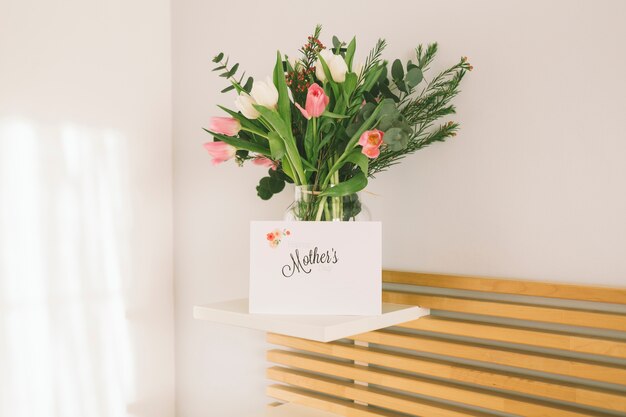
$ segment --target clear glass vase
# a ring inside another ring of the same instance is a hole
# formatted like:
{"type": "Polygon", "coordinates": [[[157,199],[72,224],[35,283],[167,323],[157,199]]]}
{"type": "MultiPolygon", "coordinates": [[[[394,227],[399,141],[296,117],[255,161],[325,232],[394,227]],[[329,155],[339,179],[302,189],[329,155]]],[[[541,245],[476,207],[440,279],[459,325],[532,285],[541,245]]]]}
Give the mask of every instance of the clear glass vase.
{"type": "Polygon", "coordinates": [[[320,196],[320,192],[309,185],[295,186],[295,195],[294,202],[290,205],[285,214],[284,220],[291,221],[368,221],[372,219],[369,210],[362,202],[360,193],[351,194],[341,197],[330,197],[320,196]]]}

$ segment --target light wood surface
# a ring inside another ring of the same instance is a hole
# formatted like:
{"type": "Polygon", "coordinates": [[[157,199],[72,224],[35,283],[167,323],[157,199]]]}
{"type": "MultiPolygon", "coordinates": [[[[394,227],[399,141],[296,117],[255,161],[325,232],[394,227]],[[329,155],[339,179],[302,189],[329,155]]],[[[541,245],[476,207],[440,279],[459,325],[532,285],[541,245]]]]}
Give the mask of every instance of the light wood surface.
{"type": "MultiPolygon", "coordinates": [[[[399,374],[385,370],[375,369],[353,364],[334,361],[295,353],[280,351],[271,351],[267,358],[272,362],[307,371],[316,372],[328,375],[362,381],[376,385],[451,401],[459,401],[465,404],[481,407],[503,412],[507,412],[532,416],[540,416],[557,414],[564,417],[580,417],[589,415],[578,411],[573,411],[557,406],[531,400],[523,400],[518,397],[504,394],[491,392],[487,390],[471,388],[429,379],[399,374]]],[[[273,376],[284,382],[294,375],[294,371],[286,368],[270,368],[273,376]]]]}
{"type": "Polygon", "coordinates": [[[626,415],[626,313],[617,312],[624,308],[595,303],[626,304],[626,289],[486,278],[384,271],[384,282],[408,285],[414,288],[390,289],[383,292],[383,301],[387,302],[456,313],[454,318],[432,315],[400,323],[392,327],[348,336],[348,340],[323,343],[284,335],[268,334],[267,341],[281,348],[267,351],[267,360],[275,364],[267,372],[269,378],[285,385],[269,387],[268,391],[276,398],[336,412],[342,416],[373,417],[391,413],[390,417],[429,416],[454,417],[464,415],[494,416],[500,413],[529,417],[569,417],[626,415]],[[567,307],[549,305],[549,298],[585,301],[580,303],[570,302],[567,307]],[[497,318],[525,321],[506,324],[490,323],[497,318]],[[430,294],[422,287],[437,287],[442,294],[430,294]],[[499,294],[522,295],[514,302],[499,294]],[[460,295],[449,290],[474,291],[460,295]],[[549,331],[543,323],[554,324],[549,331]],[[488,301],[481,293],[491,294],[488,301]],[[545,297],[547,301],[540,302],[537,297],[545,297]],[[450,401],[458,406],[443,405],[450,401]]]}
{"type": "Polygon", "coordinates": [[[267,370],[267,377],[272,380],[288,384],[300,388],[355,401],[363,402],[392,411],[420,416],[437,417],[459,417],[466,416],[487,417],[487,413],[472,412],[466,409],[447,406],[442,404],[384,391],[374,388],[355,385],[349,382],[344,382],[318,376],[314,376],[294,370],[283,371],[273,367],[267,370]]]}
{"type": "Polygon", "coordinates": [[[442,288],[468,290],[493,293],[511,294],[566,299],[611,303],[626,304],[626,288],[564,284],[539,281],[503,279],[452,275],[409,272],[386,270],[383,273],[383,282],[442,288]]]}
{"type": "MultiPolygon", "coordinates": [[[[579,385],[563,383],[506,372],[491,370],[479,367],[458,364],[373,348],[363,348],[342,343],[320,343],[302,339],[272,334],[268,334],[267,339],[269,343],[285,347],[348,360],[362,361],[375,365],[398,370],[402,372],[408,372],[441,378],[456,382],[475,384],[488,388],[494,388],[532,395],[540,395],[546,398],[617,411],[626,412],[626,395],[622,393],[579,385]]],[[[268,359],[275,357],[273,351],[284,352],[280,350],[269,350],[268,359]]]]}
{"type": "Polygon", "coordinates": [[[432,309],[517,319],[552,323],[622,331],[626,331],[626,315],[551,307],[546,307],[515,303],[488,301],[454,297],[429,295],[391,291],[383,291],[383,301],[392,303],[417,305],[432,309]]]}
{"type": "Polygon", "coordinates": [[[441,317],[429,316],[421,319],[407,322],[399,325],[399,327],[417,330],[428,331],[448,335],[471,337],[518,344],[535,347],[548,348],[581,353],[607,356],[617,358],[626,358],[626,341],[564,333],[542,330],[535,330],[526,328],[451,319],[441,317]]]}
{"type": "Polygon", "coordinates": [[[367,333],[350,337],[353,339],[397,348],[410,349],[417,351],[443,355],[456,358],[467,359],[488,363],[515,367],[592,380],[617,384],[624,384],[626,380],[626,368],[611,365],[564,358],[503,348],[438,339],[423,336],[403,334],[386,330],[367,333]]]}
{"type": "Polygon", "coordinates": [[[280,400],[302,405],[316,409],[334,413],[341,416],[350,417],[407,417],[396,413],[378,410],[374,411],[366,407],[355,404],[351,401],[341,400],[317,394],[293,387],[281,385],[270,385],[266,391],[267,395],[280,400]]]}

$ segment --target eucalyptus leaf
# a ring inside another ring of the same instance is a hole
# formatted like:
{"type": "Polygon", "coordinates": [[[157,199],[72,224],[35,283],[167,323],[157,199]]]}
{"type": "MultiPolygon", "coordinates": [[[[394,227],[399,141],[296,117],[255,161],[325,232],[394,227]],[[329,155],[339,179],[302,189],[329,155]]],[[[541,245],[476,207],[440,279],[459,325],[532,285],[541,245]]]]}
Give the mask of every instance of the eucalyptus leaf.
{"type": "Polygon", "coordinates": [[[394,80],[402,80],[404,77],[404,71],[402,63],[399,59],[395,59],[392,65],[391,72],[391,73],[394,80]]]}
{"type": "Polygon", "coordinates": [[[399,90],[405,93],[408,93],[408,89],[404,81],[400,79],[395,79],[394,82],[399,90]]]}
{"type": "Polygon", "coordinates": [[[418,85],[423,79],[423,74],[421,70],[417,67],[412,67],[414,68],[409,69],[406,75],[405,80],[406,84],[411,88],[412,88],[418,85]]]}
{"type": "Polygon", "coordinates": [[[221,90],[221,93],[225,93],[230,91],[234,89],[235,87],[234,85],[230,85],[225,88],[221,90]]]}
{"type": "Polygon", "coordinates": [[[345,58],[346,63],[349,69],[352,71],[352,65],[354,56],[356,49],[356,37],[353,37],[351,41],[348,45],[345,58]]]}
{"type": "Polygon", "coordinates": [[[267,188],[261,187],[260,185],[256,187],[257,193],[258,196],[263,200],[270,200],[273,195],[273,193],[267,188]]]}
{"type": "Polygon", "coordinates": [[[367,103],[361,108],[360,113],[364,120],[365,119],[369,118],[373,112],[374,112],[377,107],[376,104],[372,103],[367,103]]]}
{"type": "Polygon", "coordinates": [[[384,142],[388,145],[391,151],[400,151],[406,148],[408,141],[409,137],[407,133],[398,127],[393,127],[385,132],[383,138],[384,142]]]}
{"type": "Polygon", "coordinates": [[[236,73],[238,69],[239,65],[239,63],[236,63],[231,69],[228,73],[229,74],[229,78],[234,76],[236,73]]]}
{"type": "Polygon", "coordinates": [[[266,177],[270,179],[269,183],[269,187],[270,191],[274,194],[280,193],[284,188],[286,183],[282,180],[278,178],[274,177],[266,177]]]}
{"type": "Polygon", "coordinates": [[[336,52],[338,52],[341,46],[341,43],[337,37],[338,36],[333,36],[332,38],[333,48],[334,48],[336,52]]]}
{"type": "Polygon", "coordinates": [[[245,91],[249,94],[251,91],[253,84],[254,81],[252,77],[248,77],[248,78],[244,86],[243,87],[244,91],[245,91]]]}

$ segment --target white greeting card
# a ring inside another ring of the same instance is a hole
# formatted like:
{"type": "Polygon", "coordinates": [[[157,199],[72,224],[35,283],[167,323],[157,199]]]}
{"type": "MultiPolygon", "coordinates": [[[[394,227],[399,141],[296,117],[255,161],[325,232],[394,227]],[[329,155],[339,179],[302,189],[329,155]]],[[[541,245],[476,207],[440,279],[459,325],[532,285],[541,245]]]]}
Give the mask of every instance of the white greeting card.
{"type": "Polygon", "coordinates": [[[380,222],[307,222],[255,221],[250,224],[250,280],[249,313],[281,314],[342,315],[381,315],[382,279],[381,273],[382,239],[380,222]]]}

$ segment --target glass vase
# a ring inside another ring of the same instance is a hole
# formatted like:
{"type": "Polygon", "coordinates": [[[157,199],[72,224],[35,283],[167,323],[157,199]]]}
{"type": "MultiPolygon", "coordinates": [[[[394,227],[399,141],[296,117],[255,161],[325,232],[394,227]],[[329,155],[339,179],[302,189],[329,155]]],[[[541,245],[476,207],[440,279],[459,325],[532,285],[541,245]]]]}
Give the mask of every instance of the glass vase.
{"type": "Polygon", "coordinates": [[[295,186],[295,195],[294,202],[290,205],[285,214],[284,220],[291,221],[367,221],[371,220],[371,215],[367,207],[363,204],[360,193],[355,193],[340,197],[333,197],[321,196],[319,191],[310,185],[295,186]]]}

